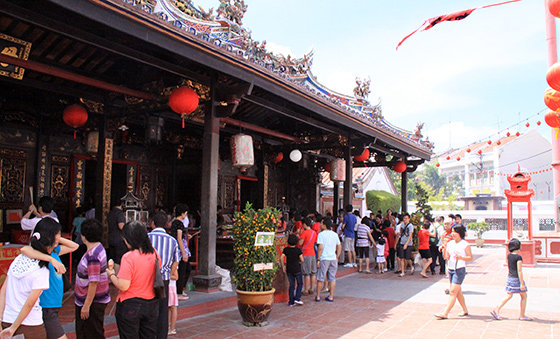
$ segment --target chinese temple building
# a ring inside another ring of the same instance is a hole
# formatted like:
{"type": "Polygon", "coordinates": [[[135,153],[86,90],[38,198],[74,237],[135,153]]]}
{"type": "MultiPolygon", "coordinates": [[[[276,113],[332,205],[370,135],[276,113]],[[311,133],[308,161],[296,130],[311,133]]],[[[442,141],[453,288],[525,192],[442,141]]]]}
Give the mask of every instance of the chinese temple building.
{"type": "Polygon", "coordinates": [[[419,131],[408,132],[391,125],[383,116],[381,106],[369,103],[369,81],[358,80],[353,95],[341,95],[321,85],[311,71],[313,52],[296,59],[267,51],[265,42],[254,41],[242,22],[247,7],[242,0],[221,0],[217,12],[200,10],[186,0],[50,0],[38,1],[0,0],[0,206],[3,241],[10,241],[12,231],[20,230],[16,215],[45,194],[56,199],[55,209],[64,230],[69,231],[77,208],[95,208],[97,218],[106,225],[106,216],[115,201],[130,193],[137,197],[147,212],[162,208],[168,211],[178,202],[187,203],[201,229],[196,284],[211,290],[219,281],[215,274],[216,252],[216,207],[220,204],[227,215],[251,201],[256,208],[266,205],[314,211],[318,207],[320,175],[333,160],[342,159],[345,167],[343,198],[345,204],[352,202],[352,167],[390,167],[403,161],[403,186],[406,182],[406,174],[430,158],[432,146],[419,131]],[[353,158],[368,149],[368,156],[359,162],[353,158]],[[169,99],[176,92],[179,99],[169,99]],[[191,105],[191,112],[181,108],[191,105]]]}

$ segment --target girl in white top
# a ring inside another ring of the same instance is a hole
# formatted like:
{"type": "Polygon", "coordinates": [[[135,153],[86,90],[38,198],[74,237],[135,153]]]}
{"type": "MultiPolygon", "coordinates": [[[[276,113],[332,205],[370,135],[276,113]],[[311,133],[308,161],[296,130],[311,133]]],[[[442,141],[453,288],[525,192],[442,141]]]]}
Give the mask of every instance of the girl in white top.
{"type": "Polygon", "coordinates": [[[461,285],[466,275],[466,262],[472,261],[473,257],[469,244],[464,240],[466,231],[463,225],[457,225],[452,228],[452,234],[453,239],[448,242],[444,246],[443,254],[444,258],[448,260],[448,270],[450,282],[450,290],[448,302],[446,308],[441,312],[434,315],[438,319],[442,320],[447,318],[456,301],[458,301],[462,308],[462,311],[457,315],[460,317],[468,316],[468,310],[466,306],[464,297],[461,289],[461,285]]]}
{"type": "MultiPolygon", "coordinates": [[[[49,288],[49,277],[48,262],[30,258],[21,254],[14,259],[7,273],[7,277],[0,291],[0,317],[2,321],[2,330],[0,334],[0,338],[10,338],[15,335],[22,334],[27,338],[46,338],[46,333],[43,324],[43,317],[42,310],[39,304],[39,297],[43,290],[49,288]]],[[[30,246],[34,249],[46,254],[50,254],[56,246],[56,236],[59,230],[49,223],[57,223],[49,218],[44,218],[37,225],[30,239],[30,246]]]]}

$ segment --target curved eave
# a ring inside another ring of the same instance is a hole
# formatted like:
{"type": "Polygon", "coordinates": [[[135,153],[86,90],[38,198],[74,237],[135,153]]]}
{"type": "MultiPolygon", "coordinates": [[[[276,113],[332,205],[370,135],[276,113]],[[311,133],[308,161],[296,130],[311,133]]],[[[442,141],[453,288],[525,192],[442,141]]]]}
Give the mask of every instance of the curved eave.
{"type": "Polygon", "coordinates": [[[233,54],[225,52],[217,46],[188,34],[180,30],[168,22],[163,21],[150,14],[140,11],[131,5],[104,0],[48,0],[57,5],[101,23],[151,44],[155,44],[165,50],[182,55],[187,58],[201,64],[253,84],[318,114],[347,129],[349,134],[355,131],[379,140],[410,155],[429,160],[432,152],[414,144],[414,142],[405,140],[400,136],[375,128],[359,118],[347,114],[339,107],[270,71],[233,54]]]}

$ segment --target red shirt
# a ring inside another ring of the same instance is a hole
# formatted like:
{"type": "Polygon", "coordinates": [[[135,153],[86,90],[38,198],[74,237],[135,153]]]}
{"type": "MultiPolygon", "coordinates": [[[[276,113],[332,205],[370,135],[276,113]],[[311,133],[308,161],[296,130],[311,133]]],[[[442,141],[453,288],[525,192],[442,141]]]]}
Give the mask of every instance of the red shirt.
{"type": "Polygon", "coordinates": [[[419,242],[418,249],[420,250],[425,250],[429,249],[429,231],[425,229],[423,229],[418,232],[418,235],[419,242]]]}
{"type": "Polygon", "coordinates": [[[387,238],[383,238],[385,239],[384,255],[386,258],[389,254],[389,249],[388,240],[387,238]]]}
{"type": "Polygon", "coordinates": [[[304,230],[301,236],[301,239],[303,239],[303,244],[298,247],[302,248],[303,254],[304,257],[309,256],[315,256],[315,249],[314,245],[317,241],[317,233],[311,229],[306,229],[308,230],[304,230]]]}
{"type": "Polygon", "coordinates": [[[296,222],[293,227],[292,232],[292,233],[296,233],[297,234],[299,230],[302,230],[303,232],[303,223],[300,221],[296,221],[296,222]]]}
{"type": "Polygon", "coordinates": [[[128,291],[119,291],[117,301],[123,301],[132,298],[152,299],[155,297],[153,285],[155,276],[156,254],[161,264],[161,259],[156,250],[154,254],[143,254],[137,250],[126,252],[122,257],[120,269],[117,278],[131,281],[128,291]]]}
{"type": "Polygon", "coordinates": [[[395,246],[395,231],[392,227],[388,227],[383,230],[383,231],[387,231],[388,234],[387,239],[387,244],[389,248],[394,248],[395,246]]]}
{"type": "Polygon", "coordinates": [[[318,222],[314,223],[311,227],[311,229],[312,229],[318,234],[320,230],[320,222],[318,222]]]}

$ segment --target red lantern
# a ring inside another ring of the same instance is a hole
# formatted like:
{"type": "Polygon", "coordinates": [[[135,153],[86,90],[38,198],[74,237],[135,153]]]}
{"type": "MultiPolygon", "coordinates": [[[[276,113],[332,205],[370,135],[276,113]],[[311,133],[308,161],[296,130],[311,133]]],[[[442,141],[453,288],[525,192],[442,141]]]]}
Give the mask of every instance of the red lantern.
{"type": "Polygon", "coordinates": [[[482,154],[482,150],[478,150],[478,154],[482,154]]]}
{"type": "Polygon", "coordinates": [[[278,153],[276,157],[273,159],[273,163],[277,164],[278,163],[282,161],[283,159],[283,153],[281,152],[279,153],[278,153]]]}
{"type": "Polygon", "coordinates": [[[459,161],[462,159],[459,157],[458,156],[456,160],[459,161]]]}
{"type": "Polygon", "coordinates": [[[436,163],[436,167],[440,167],[440,163],[436,163]]]}
{"type": "Polygon", "coordinates": [[[469,148],[468,147],[466,151],[469,153],[471,152],[471,149],[469,148]]]}
{"type": "Polygon", "coordinates": [[[448,156],[447,155],[446,160],[450,160],[450,156],[448,156]]]}
{"type": "Polygon", "coordinates": [[[326,172],[330,172],[331,170],[331,166],[330,162],[327,162],[324,167],[324,168],[326,172]]]}
{"type": "Polygon", "coordinates": [[[488,144],[491,145],[492,143],[491,139],[490,141],[489,139],[488,144]]]}
{"type": "Polygon", "coordinates": [[[558,111],[560,108],[560,92],[556,91],[555,90],[551,88],[547,88],[545,91],[544,100],[547,107],[554,111],[558,111]]]}
{"type": "Polygon", "coordinates": [[[368,148],[365,148],[362,154],[358,156],[355,156],[354,159],[359,162],[363,162],[369,159],[370,155],[368,148]]]}
{"type": "Polygon", "coordinates": [[[193,112],[198,107],[199,103],[199,98],[196,92],[192,89],[188,87],[180,87],[174,90],[173,90],[169,97],[169,105],[172,110],[176,113],[180,114],[182,118],[182,126],[184,129],[184,119],[185,115],[193,112]]]}
{"type": "Polygon", "coordinates": [[[516,136],[519,137],[520,136],[520,132],[516,132],[516,136]]]}
{"type": "MultiPolygon", "coordinates": [[[[75,104],[67,107],[63,112],[63,119],[66,124],[75,129],[82,126],[87,122],[88,118],[88,114],[86,110],[80,105],[75,104]]],[[[74,130],[74,140],[76,137],[76,130],[74,130]]]]}
{"type": "Polygon", "coordinates": [[[506,135],[508,137],[512,134],[509,132],[507,132],[506,135]]]}
{"type": "Polygon", "coordinates": [[[545,121],[550,127],[555,128],[559,128],[560,126],[560,114],[556,112],[550,111],[548,111],[545,115],[544,120],[545,118],[545,121]]]}
{"type": "Polygon", "coordinates": [[[537,121],[536,125],[537,124],[539,127],[541,125],[541,121],[537,121]]]}
{"type": "Polygon", "coordinates": [[[547,3],[550,14],[556,17],[559,17],[560,13],[560,1],[558,0],[548,0],[547,3]]]}
{"type": "Polygon", "coordinates": [[[560,62],[557,62],[551,66],[547,72],[546,76],[546,80],[550,87],[556,91],[560,91],[560,62]]]}
{"type": "Polygon", "coordinates": [[[406,171],[407,166],[406,165],[403,161],[397,161],[393,166],[393,170],[398,173],[404,173],[402,172],[406,171]]]}
{"type": "Polygon", "coordinates": [[[496,143],[497,145],[501,145],[501,141],[498,140],[496,143]]]}
{"type": "Polygon", "coordinates": [[[530,125],[531,124],[527,122],[526,125],[526,127],[529,127],[530,125]]]}

